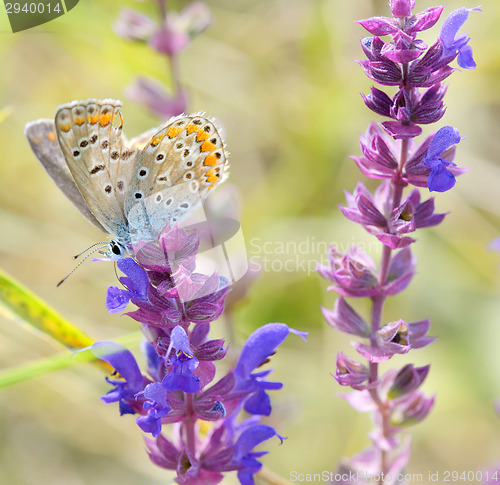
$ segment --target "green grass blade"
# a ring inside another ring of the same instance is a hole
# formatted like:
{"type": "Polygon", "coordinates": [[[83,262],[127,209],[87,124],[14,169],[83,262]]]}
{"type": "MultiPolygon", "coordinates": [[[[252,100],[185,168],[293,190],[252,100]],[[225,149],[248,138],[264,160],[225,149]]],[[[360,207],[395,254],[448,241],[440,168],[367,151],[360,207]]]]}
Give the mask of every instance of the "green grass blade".
{"type": "Polygon", "coordinates": [[[95,341],[93,339],[69,321],[64,318],[45,302],[13,278],[0,269],[0,303],[16,316],[20,318],[27,323],[40,330],[67,347],[75,348],[80,348],[89,346],[95,341]]]}
{"type": "MultiPolygon", "coordinates": [[[[96,358],[89,348],[75,353],[66,351],[41,359],[0,371],[0,388],[7,387],[36,377],[53,371],[65,369],[82,363],[93,362],[100,365],[100,368],[108,373],[112,372],[112,367],[105,362],[96,358]]],[[[128,348],[137,346],[141,341],[144,335],[139,331],[129,333],[114,340],[128,348]]]]}

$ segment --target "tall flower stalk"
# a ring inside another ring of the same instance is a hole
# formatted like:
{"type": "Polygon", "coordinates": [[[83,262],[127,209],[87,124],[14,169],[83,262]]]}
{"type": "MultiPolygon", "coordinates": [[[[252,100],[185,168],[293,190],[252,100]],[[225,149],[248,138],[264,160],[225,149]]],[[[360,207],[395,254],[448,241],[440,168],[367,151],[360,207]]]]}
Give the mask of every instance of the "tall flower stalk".
{"type": "Polygon", "coordinates": [[[405,194],[406,187],[426,187],[429,191],[446,192],[456,184],[456,176],[467,171],[454,163],[455,147],[462,140],[457,129],[446,125],[421,141],[422,125],[440,122],[445,112],[443,101],[446,89],[442,82],[456,70],[449,65],[456,60],[462,69],[474,69],[475,64],[467,35],[458,33],[472,9],[462,8],[451,13],[443,22],[437,41],[429,47],[418,37],[419,33],[432,27],[438,22],[444,7],[434,7],[414,15],[415,0],[389,0],[392,17],[373,17],[359,22],[371,35],[360,42],[367,60],[358,61],[366,75],[378,85],[395,87],[395,94],[390,95],[374,86],[370,93],[362,96],[367,108],[388,119],[380,124],[373,122],[360,140],[362,155],[353,158],[362,173],[369,178],[382,180],[373,194],[360,182],[347,197],[347,205],[340,208],[346,218],[362,226],[382,243],[382,254],[378,268],[369,255],[354,245],[345,255],[330,247],[327,265],[318,267],[318,272],[333,284],[327,288],[340,294],[332,310],[322,308],[325,318],[331,327],[359,338],[352,346],[367,363],[349,357],[342,352],[337,355],[335,380],[341,385],[351,387],[354,391],[343,396],[355,410],[372,413],[375,429],[369,434],[373,446],[342,462],[341,470],[356,472],[355,479],[344,483],[374,483],[394,483],[410,458],[410,439],[400,434],[406,426],[420,422],[429,414],[434,402],[434,396],[428,397],[420,390],[431,366],[417,367],[411,364],[380,374],[379,364],[393,357],[430,344],[434,339],[427,335],[430,325],[429,319],[409,323],[402,319],[385,324],[383,312],[385,301],[405,289],[415,273],[416,260],[410,248],[416,239],[408,235],[417,229],[438,225],[446,215],[435,213],[433,197],[422,200],[417,188],[405,194]],[[372,311],[366,320],[349,304],[346,298],[370,298],[372,311]]]}
{"type": "Polygon", "coordinates": [[[126,94],[132,99],[146,106],[161,118],[166,119],[180,114],[186,111],[188,104],[188,94],[181,81],[179,62],[180,53],[189,46],[191,40],[207,29],[211,22],[211,15],[207,6],[202,2],[197,1],[190,4],[178,13],[169,8],[167,0],[149,0],[156,5],[158,20],[129,8],[122,9],[114,26],[115,32],[122,37],[130,41],[147,43],[148,47],[164,58],[169,71],[171,88],[171,92],[167,91],[160,81],[149,77],[139,76],[127,89],[126,94]]]}
{"type": "Polygon", "coordinates": [[[216,381],[216,371],[227,352],[224,339],[209,339],[210,326],[222,313],[229,288],[227,279],[214,273],[208,276],[196,272],[196,258],[200,241],[196,232],[168,226],[159,234],[157,242],[141,243],[133,247],[133,257],[117,260],[118,269],[126,275],[119,278],[124,288],[113,286],[107,290],[106,306],[111,313],[120,313],[131,303],[135,308],[125,314],[141,323],[144,336],[143,352],[146,357],[146,371],[142,372],[132,353],[117,343],[106,341],[95,343],[92,347],[94,354],[115,368],[115,375],[107,380],[113,388],[101,398],[106,403],[118,402],[120,413],[137,415],[136,421],[141,430],[151,436],[144,440],[152,463],[176,472],[176,483],[194,485],[218,484],[227,472],[236,471],[242,485],[254,484],[253,475],[263,467],[259,460],[266,452],[254,451],[255,447],[274,436],[284,441],[271,426],[260,423],[261,416],[270,416],[272,410],[269,391],[281,389],[282,383],[266,380],[272,370],[262,368],[291,332],[305,338],[305,334],[280,323],[267,324],[255,331],[244,344],[235,366],[216,381]]]}

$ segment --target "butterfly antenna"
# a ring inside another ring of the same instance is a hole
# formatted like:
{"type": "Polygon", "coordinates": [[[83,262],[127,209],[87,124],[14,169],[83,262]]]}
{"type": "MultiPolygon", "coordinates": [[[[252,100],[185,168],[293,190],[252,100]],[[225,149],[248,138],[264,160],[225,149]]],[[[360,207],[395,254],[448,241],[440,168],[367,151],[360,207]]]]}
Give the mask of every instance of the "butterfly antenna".
{"type": "MultiPolygon", "coordinates": [[[[82,264],[94,253],[107,246],[107,244],[102,243],[98,243],[101,245],[90,252],[80,261],[78,263],[62,280],[58,282],[56,286],[58,287],[68,279],[76,270],[82,264]]],[[[97,245],[92,245],[95,246],[97,245]]]]}
{"type": "MultiPolygon", "coordinates": [[[[105,242],[98,242],[90,246],[80,253],[74,256],[73,255],[73,259],[77,259],[78,258],[91,249],[97,246],[101,246],[102,247],[108,243],[105,242]]],[[[89,254],[91,254],[96,251],[93,251],[89,254]]]]}

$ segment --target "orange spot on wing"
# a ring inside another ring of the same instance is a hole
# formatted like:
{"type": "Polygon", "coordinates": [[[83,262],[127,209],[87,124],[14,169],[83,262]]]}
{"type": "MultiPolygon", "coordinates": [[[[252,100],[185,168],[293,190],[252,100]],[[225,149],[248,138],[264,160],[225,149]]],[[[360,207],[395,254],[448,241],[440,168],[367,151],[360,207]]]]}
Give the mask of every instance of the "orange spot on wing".
{"type": "Polygon", "coordinates": [[[167,134],[168,138],[172,139],[173,138],[177,136],[183,129],[183,127],[175,126],[173,126],[168,129],[167,134]]]}
{"type": "Polygon", "coordinates": [[[200,129],[196,126],[192,124],[189,124],[186,128],[188,136],[189,135],[194,132],[199,130],[200,129]]]}
{"type": "Polygon", "coordinates": [[[204,141],[202,145],[201,146],[201,151],[203,152],[215,150],[217,148],[216,145],[215,145],[209,141],[204,141]]]}
{"type": "Polygon", "coordinates": [[[54,142],[56,140],[56,136],[54,132],[51,132],[47,134],[47,138],[51,141],[54,142]]]}
{"type": "Polygon", "coordinates": [[[198,134],[197,135],[196,141],[199,142],[206,140],[206,137],[207,139],[209,135],[203,130],[199,130],[198,134]]]}
{"type": "Polygon", "coordinates": [[[216,153],[210,153],[205,159],[203,163],[204,163],[205,166],[213,166],[217,164],[218,160],[215,154],[216,153]]]}
{"type": "Polygon", "coordinates": [[[217,182],[219,178],[217,174],[215,169],[212,168],[206,172],[206,178],[207,182],[217,182]]]}
{"type": "Polygon", "coordinates": [[[61,130],[67,133],[68,131],[69,133],[70,129],[71,126],[69,122],[65,122],[67,123],[61,124],[59,126],[60,130],[61,130]]]}
{"type": "Polygon", "coordinates": [[[103,127],[108,125],[111,121],[112,116],[111,113],[107,113],[99,116],[99,125],[103,127]]]}
{"type": "Polygon", "coordinates": [[[95,124],[97,123],[99,119],[99,115],[97,114],[92,115],[87,117],[87,122],[91,124],[95,124]]]}
{"type": "Polygon", "coordinates": [[[74,123],[79,126],[81,126],[84,122],[85,121],[83,117],[78,117],[74,119],[74,123]]]}
{"type": "Polygon", "coordinates": [[[155,147],[161,142],[165,135],[166,134],[161,134],[153,138],[151,142],[151,146],[155,147]]]}

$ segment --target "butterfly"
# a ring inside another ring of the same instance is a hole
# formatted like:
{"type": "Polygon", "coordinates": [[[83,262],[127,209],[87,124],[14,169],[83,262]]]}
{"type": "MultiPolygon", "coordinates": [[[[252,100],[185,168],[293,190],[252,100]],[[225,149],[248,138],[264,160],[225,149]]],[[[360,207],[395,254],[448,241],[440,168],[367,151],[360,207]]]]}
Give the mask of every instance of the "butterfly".
{"type": "Polygon", "coordinates": [[[89,221],[113,238],[107,246],[107,257],[123,257],[135,242],[154,240],[167,222],[171,225],[182,220],[206,197],[209,192],[227,177],[227,155],[224,144],[213,122],[199,114],[176,117],[157,129],[150,130],[128,142],[122,133],[123,119],[120,110],[122,103],[114,99],[90,100],[66,103],[57,109],[54,120],[42,119],[26,124],[25,134],[33,152],[46,171],[66,196],[89,221]]]}

